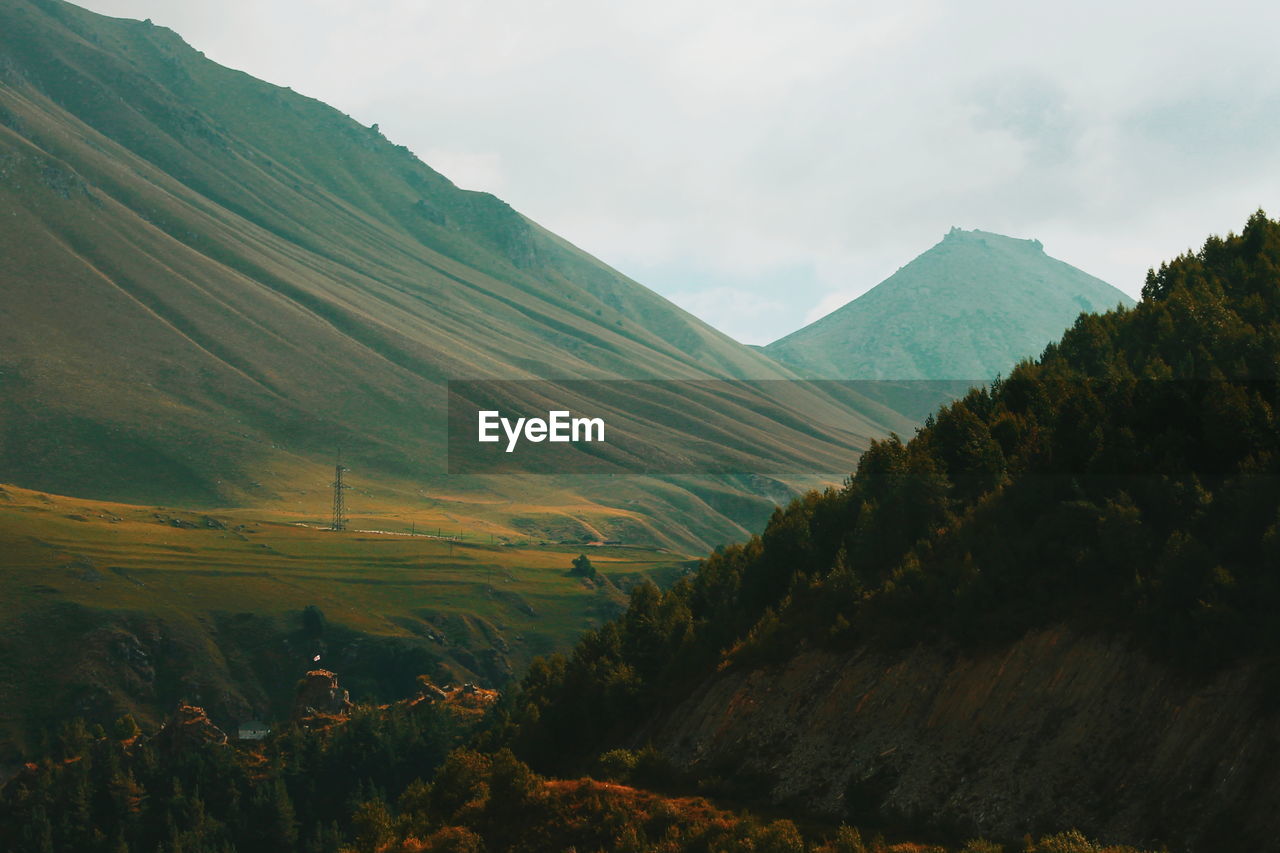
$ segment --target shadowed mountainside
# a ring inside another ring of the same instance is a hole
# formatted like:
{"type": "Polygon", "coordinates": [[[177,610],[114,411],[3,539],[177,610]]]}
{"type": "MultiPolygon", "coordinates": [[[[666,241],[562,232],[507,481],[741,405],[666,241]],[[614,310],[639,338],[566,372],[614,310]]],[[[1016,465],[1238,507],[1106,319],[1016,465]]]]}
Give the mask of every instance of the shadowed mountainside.
{"type": "Polygon", "coordinates": [[[1274,837],[1280,717],[1260,712],[1268,678],[1254,666],[1236,667],[1210,679],[1179,672],[1124,642],[1058,627],[1032,632],[1013,644],[968,655],[926,646],[893,653],[864,649],[850,656],[808,650],[778,666],[718,673],[671,713],[655,739],[682,769],[726,779],[754,780],[775,803],[802,803],[805,810],[865,825],[887,822],[943,828],[959,837],[981,834],[1007,840],[1073,826],[1101,839],[1134,843],[1185,839],[1193,849],[1214,849],[1223,838],[1258,840],[1274,837]]]}

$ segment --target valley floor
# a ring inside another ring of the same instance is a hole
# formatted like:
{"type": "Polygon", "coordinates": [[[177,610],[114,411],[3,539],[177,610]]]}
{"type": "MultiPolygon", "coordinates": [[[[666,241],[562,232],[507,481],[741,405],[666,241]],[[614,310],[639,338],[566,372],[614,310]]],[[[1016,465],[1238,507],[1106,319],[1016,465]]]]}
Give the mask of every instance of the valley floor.
{"type": "Polygon", "coordinates": [[[404,523],[403,517],[359,518],[343,533],[324,529],[322,521],[248,509],[204,512],[87,501],[3,486],[0,494],[0,647],[0,764],[11,759],[50,722],[75,716],[107,721],[126,711],[154,722],[180,699],[203,703],[221,723],[282,712],[302,671],[317,664],[341,667],[357,701],[392,700],[425,672],[443,682],[473,680],[497,684],[523,669],[533,656],[568,648],[584,629],[600,624],[624,607],[626,589],[647,578],[667,583],[689,566],[686,556],[661,550],[584,544],[502,544],[485,530],[404,523]],[[572,560],[585,551],[598,572],[594,580],[570,574],[572,560]]]}

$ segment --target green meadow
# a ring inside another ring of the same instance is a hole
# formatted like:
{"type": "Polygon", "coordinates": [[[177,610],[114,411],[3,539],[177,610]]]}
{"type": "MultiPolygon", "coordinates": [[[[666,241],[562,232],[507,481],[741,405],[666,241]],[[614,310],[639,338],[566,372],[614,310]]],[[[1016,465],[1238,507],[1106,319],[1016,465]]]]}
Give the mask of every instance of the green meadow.
{"type": "Polygon", "coordinates": [[[625,606],[627,589],[647,579],[666,584],[691,565],[686,555],[648,548],[575,544],[502,543],[501,535],[425,516],[421,526],[398,517],[358,517],[341,533],[279,513],[244,510],[212,513],[79,500],[5,486],[0,491],[0,600],[0,691],[16,700],[0,709],[0,733],[8,760],[47,727],[50,706],[106,722],[125,711],[153,721],[179,700],[203,702],[220,722],[287,714],[294,682],[314,665],[337,670],[357,701],[389,701],[410,691],[421,673],[442,681],[476,680],[496,685],[521,672],[533,656],[568,648],[584,629],[601,623],[625,606]],[[599,574],[594,581],[570,575],[572,559],[586,551],[599,574]]]}

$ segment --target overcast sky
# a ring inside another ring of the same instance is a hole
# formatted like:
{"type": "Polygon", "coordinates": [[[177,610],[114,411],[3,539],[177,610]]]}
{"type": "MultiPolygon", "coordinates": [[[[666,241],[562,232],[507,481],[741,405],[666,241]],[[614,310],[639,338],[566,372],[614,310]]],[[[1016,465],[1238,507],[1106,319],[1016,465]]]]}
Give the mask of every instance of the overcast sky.
{"type": "Polygon", "coordinates": [[[1237,230],[1258,206],[1280,215],[1280,3],[1075,2],[739,0],[568,0],[449,0],[89,0],[84,5],[110,15],[145,18],[172,28],[212,59],[325,101],[406,146],[462,187],[492,191],[517,209],[744,342],[766,343],[844,304],[932,245],[953,225],[1041,239],[1047,252],[1136,295],[1148,267],[1200,243],[1207,234],[1237,230]]]}

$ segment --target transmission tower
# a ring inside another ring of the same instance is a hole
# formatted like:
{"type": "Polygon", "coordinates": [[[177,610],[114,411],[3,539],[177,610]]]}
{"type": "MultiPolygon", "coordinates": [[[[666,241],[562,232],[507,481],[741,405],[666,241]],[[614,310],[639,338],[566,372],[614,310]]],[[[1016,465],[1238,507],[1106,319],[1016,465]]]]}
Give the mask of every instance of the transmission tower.
{"type": "Polygon", "coordinates": [[[335,479],[332,484],[333,492],[333,502],[331,530],[338,531],[345,530],[347,521],[344,494],[344,490],[349,488],[344,482],[344,472],[350,470],[343,466],[340,455],[335,468],[335,479]]]}

